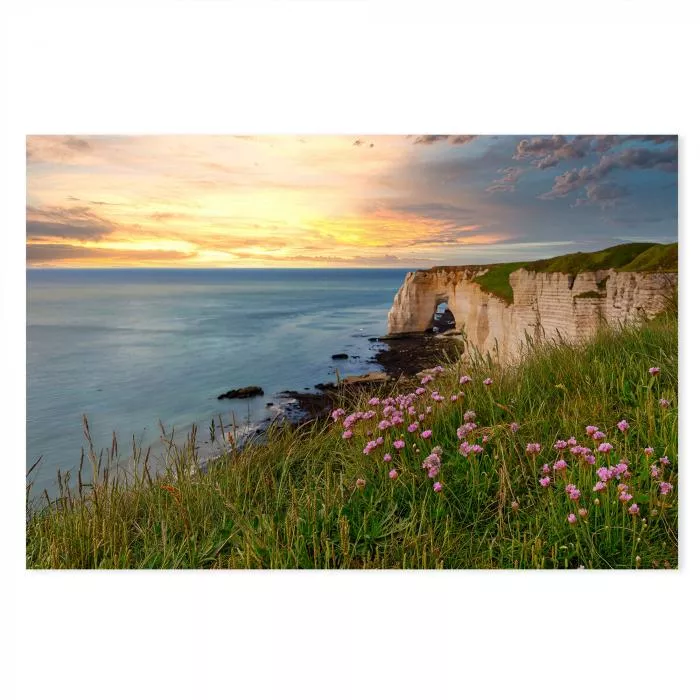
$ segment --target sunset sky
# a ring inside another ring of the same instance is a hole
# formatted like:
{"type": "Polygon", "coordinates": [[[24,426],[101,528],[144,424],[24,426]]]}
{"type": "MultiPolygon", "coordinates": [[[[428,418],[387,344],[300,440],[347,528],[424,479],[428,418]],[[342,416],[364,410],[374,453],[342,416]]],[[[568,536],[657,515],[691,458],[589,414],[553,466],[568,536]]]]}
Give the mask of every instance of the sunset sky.
{"type": "Polygon", "coordinates": [[[29,266],[94,267],[415,267],[534,259],[580,250],[593,250],[628,241],[676,241],[677,233],[678,143],[674,136],[347,136],[31,136],[27,138],[27,262],[29,266]]]}

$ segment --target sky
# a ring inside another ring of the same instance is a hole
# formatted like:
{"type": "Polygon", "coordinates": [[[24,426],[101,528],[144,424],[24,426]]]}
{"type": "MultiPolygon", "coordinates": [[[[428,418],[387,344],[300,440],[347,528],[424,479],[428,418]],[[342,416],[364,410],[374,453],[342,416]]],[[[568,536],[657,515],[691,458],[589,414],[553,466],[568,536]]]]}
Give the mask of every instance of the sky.
{"type": "Polygon", "coordinates": [[[671,242],[677,240],[678,147],[676,136],[475,136],[471,135],[297,136],[131,136],[27,136],[27,264],[32,267],[388,267],[408,268],[539,259],[576,251],[590,251],[631,241],[671,242]]]}

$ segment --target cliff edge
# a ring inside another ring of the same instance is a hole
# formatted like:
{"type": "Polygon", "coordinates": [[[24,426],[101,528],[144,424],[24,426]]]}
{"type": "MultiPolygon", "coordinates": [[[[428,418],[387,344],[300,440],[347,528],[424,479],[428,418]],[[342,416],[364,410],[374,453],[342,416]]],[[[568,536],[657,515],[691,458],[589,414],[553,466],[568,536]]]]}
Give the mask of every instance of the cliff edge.
{"type": "Polygon", "coordinates": [[[677,285],[677,244],[662,246],[649,243],[624,245],[589,254],[579,253],[540,261],[482,266],[439,267],[409,272],[397,293],[388,316],[388,334],[424,332],[432,327],[434,315],[438,305],[445,303],[454,316],[456,329],[462,332],[468,345],[483,353],[490,353],[497,361],[507,362],[519,359],[529,341],[556,340],[579,342],[591,337],[601,324],[617,325],[631,323],[660,313],[674,296],[677,285]]]}

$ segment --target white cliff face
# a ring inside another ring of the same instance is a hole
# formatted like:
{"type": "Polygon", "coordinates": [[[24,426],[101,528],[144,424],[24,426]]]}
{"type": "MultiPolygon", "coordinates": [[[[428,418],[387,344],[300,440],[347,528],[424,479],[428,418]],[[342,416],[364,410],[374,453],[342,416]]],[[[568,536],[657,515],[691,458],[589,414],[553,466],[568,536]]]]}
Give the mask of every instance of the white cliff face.
{"type": "Polygon", "coordinates": [[[662,310],[677,284],[677,273],[621,272],[606,270],[579,273],[575,276],[561,273],[541,273],[519,269],[509,275],[514,297],[512,305],[485,291],[472,280],[486,270],[454,267],[408,273],[402,286],[397,293],[388,316],[388,334],[422,332],[432,326],[433,315],[438,304],[445,302],[454,315],[457,329],[462,331],[470,345],[482,353],[491,353],[497,360],[505,362],[516,360],[522,355],[529,339],[535,341],[559,339],[576,342],[590,338],[601,324],[618,325],[637,321],[646,316],[653,316],[662,310]]]}

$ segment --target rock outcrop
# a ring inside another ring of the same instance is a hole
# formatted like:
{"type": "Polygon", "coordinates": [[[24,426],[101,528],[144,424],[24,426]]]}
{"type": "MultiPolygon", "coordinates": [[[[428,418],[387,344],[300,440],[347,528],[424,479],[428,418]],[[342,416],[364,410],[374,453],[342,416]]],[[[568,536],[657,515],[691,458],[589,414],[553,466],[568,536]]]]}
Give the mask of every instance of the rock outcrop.
{"type": "Polygon", "coordinates": [[[388,317],[388,335],[423,332],[432,327],[435,310],[439,304],[445,302],[455,318],[456,329],[462,331],[468,345],[503,362],[516,360],[521,356],[529,341],[553,340],[582,341],[592,336],[601,324],[617,325],[635,322],[658,313],[663,309],[677,284],[677,273],[655,272],[622,272],[607,270],[581,272],[576,275],[529,271],[523,268],[510,273],[509,280],[514,293],[512,304],[485,290],[474,280],[489,268],[467,267],[442,267],[408,273],[396,295],[388,317]]]}

